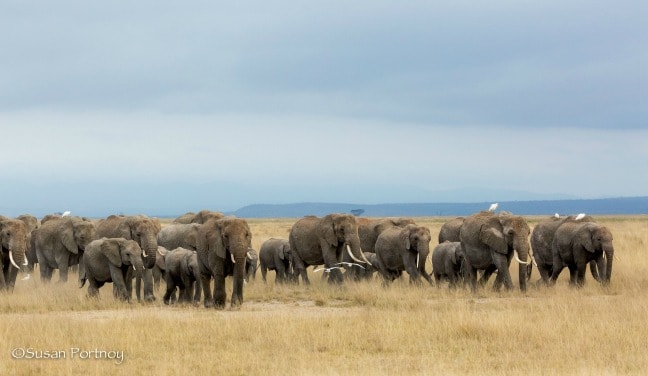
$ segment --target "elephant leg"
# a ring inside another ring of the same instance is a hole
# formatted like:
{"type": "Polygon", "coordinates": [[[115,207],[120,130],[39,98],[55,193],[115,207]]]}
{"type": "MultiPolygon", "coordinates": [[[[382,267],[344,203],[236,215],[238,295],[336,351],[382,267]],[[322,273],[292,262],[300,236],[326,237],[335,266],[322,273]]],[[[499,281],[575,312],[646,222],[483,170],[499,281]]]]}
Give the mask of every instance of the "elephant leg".
{"type": "Polygon", "coordinates": [[[205,274],[201,273],[200,276],[200,282],[202,286],[204,298],[204,304],[205,308],[208,308],[213,307],[214,303],[210,285],[211,279],[211,275],[209,274],[205,274]]]}
{"type": "Polygon", "coordinates": [[[581,288],[584,284],[585,275],[587,266],[587,262],[582,264],[578,264],[577,266],[576,281],[576,286],[581,288]]]}
{"type": "Polygon", "coordinates": [[[267,273],[267,268],[265,266],[261,266],[261,270],[262,278],[264,283],[267,283],[266,275],[267,273]]]}
{"type": "Polygon", "coordinates": [[[192,283],[194,283],[194,291],[192,303],[197,304],[200,302],[201,294],[201,285],[200,280],[196,280],[192,283]]]}
{"type": "Polygon", "coordinates": [[[544,283],[548,283],[549,279],[551,276],[552,267],[551,265],[543,264],[538,264],[538,270],[540,274],[541,278],[541,279],[544,283]]]}
{"type": "Polygon", "coordinates": [[[225,280],[224,264],[224,260],[217,257],[215,263],[212,269],[214,272],[214,294],[213,299],[214,305],[217,309],[221,309],[225,308],[226,301],[225,280]]]}
{"type": "Polygon", "coordinates": [[[328,276],[328,280],[329,284],[341,284],[343,281],[343,276],[341,271],[338,267],[337,269],[338,259],[335,252],[335,249],[327,249],[323,247],[322,249],[324,262],[325,264],[325,268],[331,268],[328,276]]]}
{"type": "Polygon", "coordinates": [[[7,291],[11,292],[13,291],[18,272],[18,269],[9,264],[5,280],[6,287],[7,291]]]}
{"type": "Polygon", "coordinates": [[[55,260],[59,270],[59,283],[63,283],[67,282],[68,278],[69,260],[69,252],[63,251],[56,255],[55,256],[55,260]]]}
{"type": "Polygon", "coordinates": [[[576,265],[572,264],[568,264],[568,269],[570,273],[570,285],[572,286],[576,285],[577,273],[578,272],[577,269],[576,265]]]}
{"type": "Polygon", "coordinates": [[[110,273],[114,288],[113,287],[113,291],[116,297],[122,300],[130,301],[130,297],[127,288],[125,280],[127,279],[128,275],[121,270],[123,269],[110,265],[110,273]]]}
{"type": "Polygon", "coordinates": [[[138,302],[141,302],[141,293],[142,283],[142,279],[140,276],[136,276],[138,277],[135,277],[135,291],[136,297],[138,302]]]}
{"type": "Polygon", "coordinates": [[[506,255],[500,254],[496,252],[492,252],[493,263],[497,269],[497,273],[498,273],[495,284],[496,286],[496,290],[499,290],[498,280],[503,283],[505,288],[509,290],[513,288],[513,283],[509,271],[509,260],[506,255]]]}
{"type": "MultiPolygon", "coordinates": [[[[150,302],[155,301],[154,290],[153,282],[152,269],[145,268],[142,274],[143,283],[144,299],[145,302],[150,302]]],[[[139,286],[137,291],[140,291],[139,286]]]]}
{"type": "Polygon", "coordinates": [[[171,301],[171,297],[175,292],[175,284],[173,280],[169,274],[168,273],[165,277],[166,285],[166,290],[163,299],[164,304],[168,305],[171,301]]]}
{"type": "Polygon", "coordinates": [[[307,269],[307,267],[300,257],[295,252],[294,257],[294,265],[297,283],[300,275],[304,284],[309,285],[310,283],[307,273],[306,267],[307,269]]]}
{"type": "Polygon", "coordinates": [[[89,282],[88,291],[88,297],[97,297],[99,293],[99,288],[100,286],[98,282],[93,278],[88,278],[88,284],[89,282]]]}
{"type": "Polygon", "coordinates": [[[52,268],[47,265],[44,263],[40,263],[40,272],[41,282],[43,283],[47,283],[51,281],[52,273],[52,268]]]}

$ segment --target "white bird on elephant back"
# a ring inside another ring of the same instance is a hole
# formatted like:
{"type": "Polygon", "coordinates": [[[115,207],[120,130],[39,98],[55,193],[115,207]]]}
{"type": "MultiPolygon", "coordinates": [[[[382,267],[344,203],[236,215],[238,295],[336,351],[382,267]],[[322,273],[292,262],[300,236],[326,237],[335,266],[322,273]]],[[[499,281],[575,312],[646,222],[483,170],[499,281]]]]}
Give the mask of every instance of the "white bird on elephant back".
{"type": "Polygon", "coordinates": [[[493,212],[497,209],[498,205],[498,203],[495,203],[491,204],[488,210],[489,212],[493,212]]]}

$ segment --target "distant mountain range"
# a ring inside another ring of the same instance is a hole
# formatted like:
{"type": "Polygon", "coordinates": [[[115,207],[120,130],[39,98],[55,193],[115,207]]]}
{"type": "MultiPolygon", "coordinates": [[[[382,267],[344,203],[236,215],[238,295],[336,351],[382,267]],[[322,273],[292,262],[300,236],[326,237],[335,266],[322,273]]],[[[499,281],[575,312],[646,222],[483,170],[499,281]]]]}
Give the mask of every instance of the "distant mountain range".
{"type": "MultiPolygon", "coordinates": [[[[246,206],[230,213],[242,218],[296,218],[308,215],[322,216],[331,213],[354,213],[358,215],[375,217],[396,216],[464,216],[482,210],[488,209],[492,202],[475,202],[473,203],[423,203],[377,204],[317,203],[269,204],[258,204],[246,206]]],[[[585,213],[594,215],[617,214],[648,214],[648,196],[631,197],[596,199],[533,200],[529,201],[513,201],[499,202],[498,210],[508,211],[521,215],[552,215],[556,213],[563,215],[568,214],[585,213]]]]}

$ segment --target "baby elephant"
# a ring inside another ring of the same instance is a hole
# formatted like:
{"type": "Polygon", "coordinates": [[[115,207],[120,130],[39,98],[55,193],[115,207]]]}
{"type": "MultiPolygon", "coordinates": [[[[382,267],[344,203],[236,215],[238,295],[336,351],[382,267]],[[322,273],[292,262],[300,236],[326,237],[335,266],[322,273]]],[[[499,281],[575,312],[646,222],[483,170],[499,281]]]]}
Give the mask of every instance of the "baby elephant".
{"type": "Polygon", "coordinates": [[[464,254],[460,242],[453,242],[445,241],[434,248],[432,255],[433,272],[437,286],[440,287],[440,281],[447,279],[449,282],[449,287],[454,288],[461,277],[461,268],[464,258],[464,254]]]}
{"type": "Polygon", "coordinates": [[[262,245],[259,252],[259,256],[261,272],[264,283],[266,282],[267,269],[276,271],[275,283],[282,283],[293,279],[294,275],[293,266],[293,258],[289,242],[287,239],[278,239],[272,238],[265,241],[262,245]]]}
{"type": "Polygon", "coordinates": [[[198,265],[197,253],[198,252],[180,247],[166,253],[165,258],[166,271],[165,275],[165,279],[167,287],[163,300],[165,304],[169,304],[172,300],[172,296],[175,296],[176,286],[179,290],[179,295],[178,302],[186,302],[199,303],[201,294],[201,286],[198,265]]]}
{"type": "Polygon", "coordinates": [[[98,296],[98,289],[108,282],[114,283],[113,293],[117,299],[130,301],[130,294],[133,276],[141,276],[144,270],[142,258],[142,250],[136,241],[119,238],[103,238],[90,242],[87,246],[83,257],[83,261],[85,268],[85,278],[81,278],[81,288],[88,281],[89,285],[88,290],[88,296],[93,297],[98,296]]]}

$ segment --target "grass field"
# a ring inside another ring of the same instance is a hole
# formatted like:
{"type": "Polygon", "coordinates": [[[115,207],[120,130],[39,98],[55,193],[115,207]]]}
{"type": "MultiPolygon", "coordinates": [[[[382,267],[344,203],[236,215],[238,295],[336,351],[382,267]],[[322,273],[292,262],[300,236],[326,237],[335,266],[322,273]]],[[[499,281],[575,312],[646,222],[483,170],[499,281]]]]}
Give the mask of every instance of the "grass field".
{"type": "MultiPolygon", "coordinates": [[[[91,301],[85,297],[86,289],[78,289],[74,275],[67,284],[42,285],[36,276],[27,281],[18,281],[13,294],[0,294],[0,375],[39,374],[94,374],[173,375],[177,374],[264,375],[286,374],[307,375],[517,374],[546,375],[558,374],[583,375],[647,374],[648,367],[648,217],[602,217],[597,220],[612,229],[616,253],[610,287],[601,287],[587,274],[585,287],[576,290],[567,286],[568,272],[564,271],[556,286],[551,288],[531,286],[528,291],[495,292],[488,288],[472,293],[467,290],[451,291],[428,286],[410,287],[406,277],[385,289],[378,280],[333,287],[321,281],[319,274],[311,276],[312,286],[274,286],[274,273],[270,271],[268,284],[264,285],[260,276],[244,287],[244,304],[240,310],[207,310],[201,306],[163,306],[159,290],[157,302],[146,304],[117,302],[111,297],[112,285],[101,288],[101,299],[91,301]],[[41,359],[47,356],[63,359],[41,359]]],[[[262,242],[271,237],[286,237],[294,219],[258,220],[248,220],[253,233],[253,246],[258,250],[262,242]]],[[[417,218],[417,223],[428,226],[433,234],[433,247],[440,227],[448,218],[417,218]]],[[[540,218],[530,216],[529,222],[532,227],[540,218]]],[[[535,269],[531,280],[540,278],[535,269]]]]}

